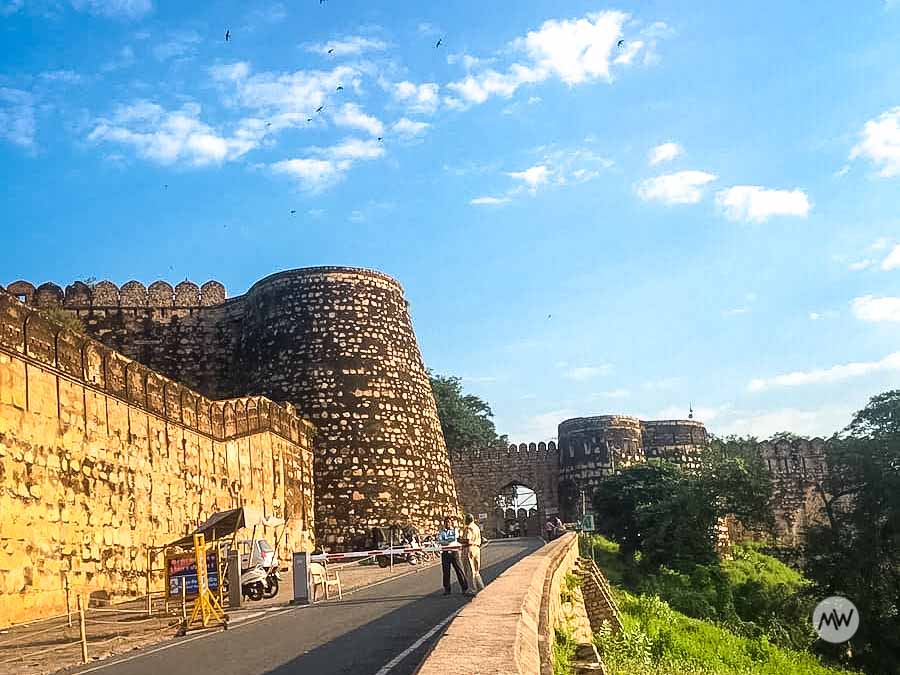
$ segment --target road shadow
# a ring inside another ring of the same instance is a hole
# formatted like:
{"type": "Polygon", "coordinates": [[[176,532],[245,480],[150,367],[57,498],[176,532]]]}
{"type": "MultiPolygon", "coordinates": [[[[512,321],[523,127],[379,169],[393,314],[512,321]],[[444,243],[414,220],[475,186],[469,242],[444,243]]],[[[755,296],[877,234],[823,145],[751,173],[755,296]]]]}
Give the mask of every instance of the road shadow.
{"type": "MultiPolygon", "coordinates": [[[[443,596],[443,589],[439,588],[424,597],[419,595],[409,596],[413,601],[305,653],[275,668],[265,671],[265,675],[295,675],[313,673],[320,675],[341,674],[363,675],[376,673],[381,667],[409,647],[422,635],[452,613],[471,601],[470,597],[459,594],[443,596]],[[414,634],[410,633],[410,626],[416,626],[414,634]]],[[[390,672],[393,674],[414,673],[424,655],[445,630],[445,625],[409,655],[390,672]]],[[[537,549],[527,549],[481,569],[482,576],[487,586],[503,572],[537,549]]],[[[380,597],[334,602],[315,606],[306,611],[321,611],[343,605],[378,603],[395,597],[380,597]]]]}

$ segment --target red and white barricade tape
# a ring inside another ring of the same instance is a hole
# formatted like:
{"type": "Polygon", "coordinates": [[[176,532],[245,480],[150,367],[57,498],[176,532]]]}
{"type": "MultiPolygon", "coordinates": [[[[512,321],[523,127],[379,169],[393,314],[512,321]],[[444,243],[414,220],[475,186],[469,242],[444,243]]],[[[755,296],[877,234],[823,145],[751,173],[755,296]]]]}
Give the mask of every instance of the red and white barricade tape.
{"type": "Polygon", "coordinates": [[[405,555],[410,553],[433,552],[439,553],[443,551],[462,549],[462,544],[455,543],[445,546],[439,544],[423,545],[413,545],[370,550],[339,553],[323,553],[310,555],[310,562],[339,562],[378,556],[399,555],[405,555]]]}

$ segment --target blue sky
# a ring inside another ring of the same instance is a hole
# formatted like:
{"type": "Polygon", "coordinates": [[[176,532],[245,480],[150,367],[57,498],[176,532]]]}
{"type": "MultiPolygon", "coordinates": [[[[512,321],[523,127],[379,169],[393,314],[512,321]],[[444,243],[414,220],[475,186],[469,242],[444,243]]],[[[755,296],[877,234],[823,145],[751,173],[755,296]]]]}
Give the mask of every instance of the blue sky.
{"type": "Polygon", "coordinates": [[[63,284],[89,276],[116,282],[218,278],[234,296],[274,270],[328,264],[374,267],[397,277],[406,289],[425,363],[440,372],[455,374],[493,405],[498,429],[517,441],[548,440],[563,417],[617,412],[653,417],[684,417],[690,403],[713,432],[764,435],[783,430],[824,435],[841,428],[870,395],[898,386],[900,346],[900,3],[755,3],[623,2],[409,3],[348,1],[179,3],[154,0],[0,0],[0,173],[3,201],[2,284],[19,278],[63,284]]]}

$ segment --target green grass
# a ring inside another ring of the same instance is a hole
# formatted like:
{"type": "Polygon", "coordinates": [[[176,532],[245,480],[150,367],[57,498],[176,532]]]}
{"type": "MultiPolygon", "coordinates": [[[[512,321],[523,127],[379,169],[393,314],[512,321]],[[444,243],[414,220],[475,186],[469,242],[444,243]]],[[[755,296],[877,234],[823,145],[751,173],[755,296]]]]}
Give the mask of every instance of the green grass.
{"type": "Polygon", "coordinates": [[[688,617],[670,608],[667,603],[654,596],[637,596],[619,590],[616,595],[622,613],[623,631],[617,635],[598,633],[595,640],[610,675],[669,675],[673,673],[688,675],[834,675],[849,672],[823,666],[810,654],[776,647],[764,637],[754,638],[741,637],[709,622],[688,617]]]}
{"type": "Polygon", "coordinates": [[[576,644],[569,630],[556,628],[555,633],[555,637],[553,645],[553,675],[569,675],[573,672],[572,663],[576,650],[576,644]]]}
{"type": "MultiPolygon", "coordinates": [[[[689,571],[677,571],[666,568],[651,569],[636,560],[624,560],[616,543],[596,534],[592,539],[594,558],[613,586],[623,614],[624,631],[616,637],[604,632],[595,636],[611,674],[656,675],[679,673],[702,675],[790,673],[800,675],[844,673],[823,665],[808,651],[814,636],[810,620],[811,600],[805,592],[810,584],[801,574],[750,544],[735,546],[733,559],[710,565],[697,565],[689,571]]],[[[590,541],[581,541],[583,555],[589,555],[590,541]]]]}

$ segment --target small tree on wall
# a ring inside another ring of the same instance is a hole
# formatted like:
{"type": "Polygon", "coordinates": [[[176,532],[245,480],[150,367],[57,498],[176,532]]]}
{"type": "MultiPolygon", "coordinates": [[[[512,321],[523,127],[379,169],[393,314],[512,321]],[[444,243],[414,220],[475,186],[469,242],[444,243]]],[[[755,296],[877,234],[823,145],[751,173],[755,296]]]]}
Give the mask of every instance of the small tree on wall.
{"type": "Polygon", "coordinates": [[[461,378],[457,377],[439,375],[429,370],[428,372],[446,445],[450,451],[491,446],[506,442],[506,437],[498,435],[492,419],[492,412],[489,404],[477,396],[464,393],[461,378]]]}

